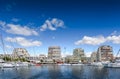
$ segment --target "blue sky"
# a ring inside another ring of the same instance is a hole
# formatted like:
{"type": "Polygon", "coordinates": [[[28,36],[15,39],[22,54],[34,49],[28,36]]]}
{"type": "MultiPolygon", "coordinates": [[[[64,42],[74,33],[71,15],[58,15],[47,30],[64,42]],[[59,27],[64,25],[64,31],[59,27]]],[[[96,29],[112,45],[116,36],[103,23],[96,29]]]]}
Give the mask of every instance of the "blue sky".
{"type": "MultiPolygon", "coordinates": [[[[12,52],[13,48],[18,47],[22,47],[26,48],[31,55],[35,55],[34,54],[38,55],[44,53],[42,54],[47,54],[49,45],[50,46],[60,46],[62,50],[62,54],[72,54],[74,48],[82,48],[84,49],[86,54],[90,54],[90,52],[96,51],[99,46],[104,45],[109,45],[113,47],[114,53],[115,54],[116,54],[120,47],[120,30],[119,32],[120,26],[120,1],[118,0],[66,0],[0,0],[0,29],[2,36],[4,40],[6,50],[10,53],[12,52]]],[[[0,53],[3,53],[2,48],[0,48],[0,53]]]]}

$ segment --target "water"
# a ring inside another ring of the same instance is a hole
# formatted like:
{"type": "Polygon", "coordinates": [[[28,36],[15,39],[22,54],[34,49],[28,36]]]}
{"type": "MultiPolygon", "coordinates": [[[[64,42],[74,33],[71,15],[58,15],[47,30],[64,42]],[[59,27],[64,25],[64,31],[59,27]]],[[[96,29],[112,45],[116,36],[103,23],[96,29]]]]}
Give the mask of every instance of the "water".
{"type": "Polygon", "coordinates": [[[4,70],[3,72],[0,68],[0,79],[120,79],[120,68],[101,68],[89,66],[65,66],[49,65],[46,65],[37,67],[32,67],[16,68],[18,69],[12,68],[8,68],[4,69],[4,70]]]}

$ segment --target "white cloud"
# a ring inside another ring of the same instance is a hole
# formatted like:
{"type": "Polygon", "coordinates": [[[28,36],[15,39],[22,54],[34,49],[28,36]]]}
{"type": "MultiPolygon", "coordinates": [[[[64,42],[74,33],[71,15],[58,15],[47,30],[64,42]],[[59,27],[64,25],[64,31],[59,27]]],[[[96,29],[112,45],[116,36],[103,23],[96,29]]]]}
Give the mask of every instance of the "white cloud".
{"type": "Polygon", "coordinates": [[[78,41],[74,43],[77,45],[83,44],[94,45],[98,45],[105,42],[107,40],[102,36],[100,36],[94,37],[85,36],[81,39],[83,40],[78,40],[78,41]]]}
{"type": "Polygon", "coordinates": [[[116,36],[115,35],[113,36],[109,36],[106,38],[108,42],[109,41],[110,41],[116,44],[120,44],[120,35],[116,36]]]}
{"type": "MultiPolygon", "coordinates": [[[[75,45],[87,44],[90,45],[99,45],[103,43],[110,42],[114,44],[120,44],[120,35],[111,35],[106,37],[102,36],[93,36],[95,37],[84,36],[82,39],[75,42],[75,45]]],[[[115,31],[114,34],[116,33],[115,31]]]]}
{"type": "Polygon", "coordinates": [[[65,26],[63,21],[59,19],[55,18],[51,19],[53,20],[46,20],[44,24],[41,26],[40,31],[44,31],[48,29],[48,30],[52,30],[53,31],[60,27],[63,28],[65,26]]]}
{"type": "Polygon", "coordinates": [[[27,36],[34,35],[38,35],[38,33],[33,29],[28,28],[30,27],[18,25],[12,24],[7,24],[6,22],[0,21],[0,27],[1,25],[3,29],[7,32],[13,34],[22,35],[27,36]]]}
{"type": "Polygon", "coordinates": [[[28,40],[22,37],[16,37],[14,38],[8,37],[4,40],[11,42],[15,42],[22,46],[26,47],[35,46],[41,46],[43,44],[39,41],[35,40],[36,41],[30,40],[28,40]]]}

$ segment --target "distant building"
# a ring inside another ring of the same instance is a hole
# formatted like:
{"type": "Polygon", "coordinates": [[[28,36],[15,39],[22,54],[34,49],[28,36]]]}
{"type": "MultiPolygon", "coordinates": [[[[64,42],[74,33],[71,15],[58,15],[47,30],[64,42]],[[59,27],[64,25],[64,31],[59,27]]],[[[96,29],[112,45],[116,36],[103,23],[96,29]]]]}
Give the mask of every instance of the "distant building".
{"type": "Polygon", "coordinates": [[[105,46],[100,46],[97,51],[97,61],[109,61],[113,60],[113,53],[112,55],[113,51],[112,47],[108,45],[103,45],[105,46]]]}
{"type": "Polygon", "coordinates": [[[91,57],[91,62],[96,62],[97,60],[97,52],[92,52],[91,57]]]}
{"type": "Polygon", "coordinates": [[[16,58],[23,58],[30,57],[29,53],[28,52],[25,48],[15,48],[13,51],[13,57],[16,58]]]}
{"type": "Polygon", "coordinates": [[[56,60],[61,58],[61,48],[58,46],[50,46],[48,49],[48,59],[55,59],[56,60]]]}
{"type": "Polygon", "coordinates": [[[46,59],[47,58],[46,55],[42,54],[40,54],[39,57],[41,59],[46,59]]]}
{"type": "Polygon", "coordinates": [[[65,58],[64,62],[67,63],[73,63],[73,55],[67,55],[65,58]]]}
{"type": "Polygon", "coordinates": [[[73,58],[74,60],[72,61],[77,62],[81,62],[82,61],[83,62],[85,57],[84,50],[80,48],[77,48],[73,50],[73,58]]]}

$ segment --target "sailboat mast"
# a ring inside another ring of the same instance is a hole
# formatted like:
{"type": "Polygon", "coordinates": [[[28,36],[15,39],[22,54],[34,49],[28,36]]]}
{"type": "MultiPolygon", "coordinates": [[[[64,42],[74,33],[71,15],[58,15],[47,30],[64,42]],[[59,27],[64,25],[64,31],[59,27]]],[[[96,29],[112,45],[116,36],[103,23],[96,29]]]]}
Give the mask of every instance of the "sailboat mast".
{"type": "Polygon", "coordinates": [[[3,40],[2,34],[0,34],[1,41],[2,47],[4,54],[5,59],[6,61],[6,57],[5,46],[3,40]]]}

